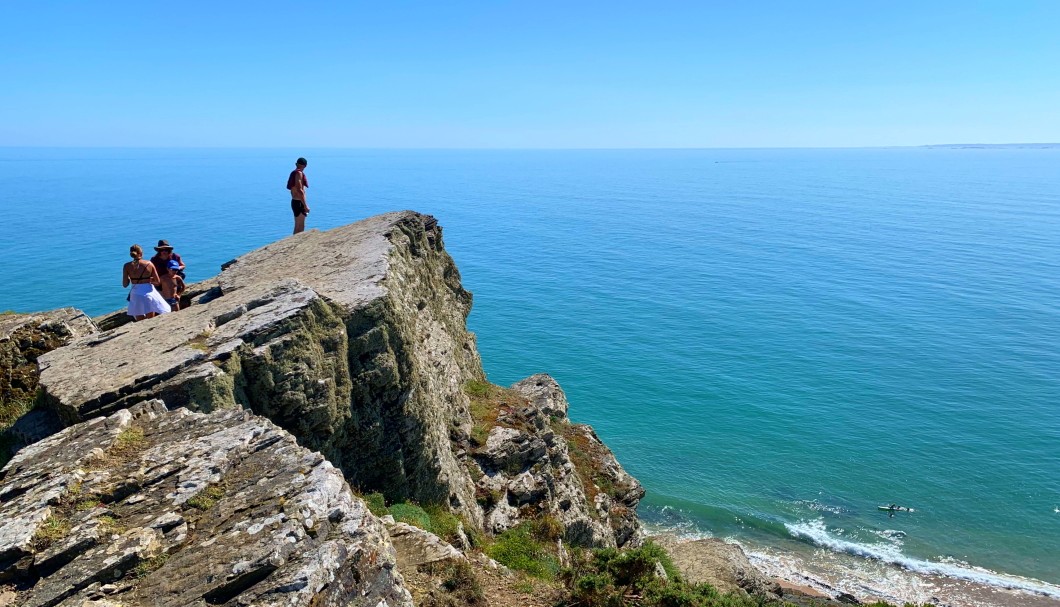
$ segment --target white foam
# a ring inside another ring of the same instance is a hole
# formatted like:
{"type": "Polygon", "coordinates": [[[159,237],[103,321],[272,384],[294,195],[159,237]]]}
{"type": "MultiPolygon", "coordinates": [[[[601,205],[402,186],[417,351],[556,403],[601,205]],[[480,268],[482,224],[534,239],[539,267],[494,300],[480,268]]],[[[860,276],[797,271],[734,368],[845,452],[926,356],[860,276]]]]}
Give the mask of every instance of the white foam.
{"type": "Polygon", "coordinates": [[[1060,587],[1033,579],[1003,574],[961,563],[949,562],[931,562],[913,558],[901,553],[901,542],[892,541],[879,544],[865,544],[849,541],[836,536],[827,529],[823,519],[784,525],[794,537],[808,539],[816,545],[836,552],[843,553],[896,565],[918,573],[944,576],[1003,588],[1027,591],[1055,598],[1060,598],[1060,587]]]}

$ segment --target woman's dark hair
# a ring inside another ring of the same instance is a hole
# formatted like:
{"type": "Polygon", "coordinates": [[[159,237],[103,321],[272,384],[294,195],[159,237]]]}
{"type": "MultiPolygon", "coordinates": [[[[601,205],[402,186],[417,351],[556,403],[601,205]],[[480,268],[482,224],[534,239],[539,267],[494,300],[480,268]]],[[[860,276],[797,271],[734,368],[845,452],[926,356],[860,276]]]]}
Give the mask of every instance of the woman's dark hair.
{"type": "Polygon", "coordinates": [[[303,166],[307,166],[307,162],[305,158],[299,157],[296,161],[296,165],[303,166]]]}
{"type": "Polygon", "coordinates": [[[137,244],[133,244],[130,248],[130,255],[133,259],[138,260],[142,258],[142,248],[137,244]]]}

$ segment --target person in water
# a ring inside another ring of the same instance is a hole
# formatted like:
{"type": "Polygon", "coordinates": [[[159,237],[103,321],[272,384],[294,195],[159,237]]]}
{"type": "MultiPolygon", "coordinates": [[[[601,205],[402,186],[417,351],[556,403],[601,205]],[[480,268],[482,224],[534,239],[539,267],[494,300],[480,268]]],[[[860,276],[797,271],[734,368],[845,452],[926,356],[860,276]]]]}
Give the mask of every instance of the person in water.
{"type": "Polygon", "coordinates": [[[133,317],[137,321],[163,314],[171,311],[170,307],[160,295],[155,287],[160,284],[158,273],[154,265],[150,262],[142,259],[142,248],[137,244],[133,244],[130,248],[130,256],[133,260],[123,265],[123,288],[132,285],[129,296],[128,315],[133,317]]]}

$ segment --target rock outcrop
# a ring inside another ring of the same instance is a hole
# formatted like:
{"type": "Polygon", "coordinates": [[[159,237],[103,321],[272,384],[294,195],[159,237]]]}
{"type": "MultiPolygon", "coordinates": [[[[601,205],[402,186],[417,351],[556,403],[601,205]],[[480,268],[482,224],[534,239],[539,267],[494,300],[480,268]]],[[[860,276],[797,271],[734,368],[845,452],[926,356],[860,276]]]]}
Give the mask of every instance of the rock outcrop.
{"type": "MultiPolygon", "coordinates": [[[[383,493],[389,503],[410,501],[449,508],[465,525],[497,533],[529,520],[548,523],[558,539],[586,546],[623,546],[641,539],[635,510],[643,492],[589,427],[569,422],[566,397],[551,376],[535,375],[506,389],[486,384],[474,337],[465,328],[471,303],[434,218],[411,212],[390,213],[325,232],[309,230],[226,263],[220,276],[198,284],[188,308],[133,324],[115,312],[70,333],[64,346],[37,355],[41,410],[54,412],[68,429],[22,450],[0,474],[0,509],[6,518],[0,524],[0,582],[17,582],[21,599],[30,605],[133,604],[148,596],[163,597],[151,604],[370,604],[403,605],[408,598],[393,567],[392,544],[380,523],[348,489],[383,493]]],[[[395,540],[412,563],[464,558],[415,530],[394,525],[395,540]]]]}
{"type": "Polygon", "coordinates": [[[737,592],[777,600],[783,593],[781,586],[773,579],[763,574],[752,565],[739,545],[712,538],[694,540],[682,539],[670,535],[652,537],[652,540],[666,550],[686,581],[694,584],[707,583],[724,592],[737,592]]]}
{"type": "Polygon", "coordinates": [[[16,587],[19,606],[42,607],[90,604],[178,606],[199,605],[318,605],[411,606],[411,599],[395,569],[395,557],[384,527],[351,492],[338,471],[320,455],[297,445],[293,437],[267,420],[239,408],[204,414],[182,409],[170,411],[159,401],[151,401],[76,425],[20,451],[0,475],[0,581],[16,587]]]}
{"type": "Polygon", "coordinates": [[[469,427],[468,400],[461,387],[468,380],[483,377],[473,337],[464,327],[472,296],[460,286],[458,270],[444,249],[440,229],[432,217],[406,212],[387,214],[325,232],[305,232],[250,253],[228,264],[218,279],[220,293],[209,291],[186,310],[138,323],[127,324],[79,340],[40,358],[41,384],[49,401],[68,424],[110,413],[151,398],[205,412],[239,405],[266,416],[341,468],[352,485],[382,491],[390,501],[413,500],[424,503],[445,503],[475,524],[482,523],[473,484],[450,448],[450,428],[469,427]]]}
{"type": "Polygon", "coordinates": [[[48,312],[29,314],[0,314],[0,403],[35,397],[39,378],[37,361],[40,356],[68,343],[73,339],[96,331],[96,326],[84,313],[73,308],[64,308],[48,312]]]}
{"type": "Polygon", "coordinates": [[[634,511],[645,492],[636,480],[626,473],[589,425],[571,424],[567,416],[569,405],[561,387],[547,374],[538,374],[511,385],[510,394],[498,394],[497,417],[484,420],[490,427],[484,443],[470,448],[472,467],[478,477],[476,485],[485,508],[487,530],[498,533],[529,519],[547,515],[562,525],[564,539],[571,543],[584,546],[619,546],[639,542],[639,522],[634,511]]]}

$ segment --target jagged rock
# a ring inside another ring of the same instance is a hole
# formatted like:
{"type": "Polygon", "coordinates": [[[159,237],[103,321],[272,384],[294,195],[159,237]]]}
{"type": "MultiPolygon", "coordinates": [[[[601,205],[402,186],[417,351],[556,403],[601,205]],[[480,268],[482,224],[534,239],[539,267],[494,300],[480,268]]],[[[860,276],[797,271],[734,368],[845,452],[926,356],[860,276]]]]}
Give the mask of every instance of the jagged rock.
{"type": "Polygon", "coordinates": [[[28,314],[0,314],[0,402],[31,398],[35,395],[38,383],[37,359],[43,354],[69,343],[72,339],[95,332],[96,328],[92,321],[81,311],[73,308],[64,308],[48,312],[28,314]]]}
{"type": "Polygon", "coordinates": [[[569,405],[565,394],[554,379],[546,374],[536,374],[513,384],[511,388],[527,397],[532,405],[545,416],[561,418],[567,417],[569,405]]]}
{"type": "Polygon", "coordinates": [[[162,401],[150,401],[70,427],[20,451],[0,473],[0,579],[18,589],[17,604],[31,607],[86,605],[153,605],[158,607],[213,604],[274,606],[362,604],[411,607],[384,527],[351,492],[340,473],[320,455],[299,446],[292,436],[265,419],[238,408],[203,414],[184,409],[168,411],[162,401]]]}
{"type": "Polygon", "coordinates": [[[238,405],[253,410],[292,432],[305,445],[326,454],[356,486],[384,492],[388,500],[446,504],[478,526],[483,515],[474,497],[474,484],[451,449],[450,432],[470,428],[467,397],[461,388],[467,380],[483,378],[473,336],[464,328],[472,296],[460,286],[459,273],[442,245],[441,230],[433,218],[407,211],[382,215],[327,232],[309,231],[285,239],[231,261],[216,280],[216,291],[210,291],[184,311],[122,326],[78,340],[41,358],[41,384],[51,404],[68,424],[113,412],[153,397],[204,412],[238,405]]]}
{"type": "Polygon", "coordinates": [[[387,531],[396,551],[398,568],[402,571],[411,571],[417,567],[430,564],[456,560],[467,560],[462,552],[432,533],[408,524],[398,522],[387,525],[387,531]]]}
{"type": "Polygon", "coordinates": [[[684,540],[671,535],[662,535],[650,539],[666,550],[686,581],[694,584],[709,583],[722,592],[745,592],[751,595],[760,596],[773,600],[779,599],[782,591],[778,583],[760,572],[752,565],[739,545],[728,543],[716,538],[693,540],[684,540]]]}
{"type": "Polygon", "coordinates": [[[485,449],[480,456],[484,463],[493,468],[518,473],[528,468],[547,454],[547,447],[543,440],[535,436],[515,429],[498,426],[491,429],[487,441],[485,449]]]}
{"type": "Polygon", "coordinates": [[[563,537],[570,543],[583,546],[613,546],[636,545],[640,540],[640,527],[635,510],[645,491],[635,479],[626,473],[588,425],[570,424],[567,418],[568,402],[558,383],[547,374],[539,374],[513,384],[511,390],[526,400],[498,417],[498,425],[490,429],[485,445],[471,456],[483,473],[477,482],[480,495],[499,496],[486,507],[486,526],[491,532],[498,533],[543,514],[553,517],[564,527],[563,537]]]}
{"type": "MultiPolygon", "coordinates": [[[[462,288],[458,270],[442,245],[441,230],[433,218],[408,211],[378,216],[325,232],[311,231],[286,238],[225,264],[219,276],[203,283],[190,308],[132,324],[112,315],[98,319],[108,329],[78,338],[38,358],[45,409],[57,411],[66,424],[107,417],[157,397],[171,406],[203,412],[251,410],[293,434],[302,446],[319,452],[362,492],[381,491],[390,503],[405,501],[446,505],[468,524],[498,533],[531,518],[547,515],[561,523],[565,542],[586,546],[619,546],[638,543],[641,531],[634,511],[644,491],[618,464],[590,427],[569,423],[567,397],[549,375],[535,375],[513,386],[514,405],[498,412],[484,440],[464,387],[485,380],[473,335],[465,329],[472,295],[462,288]]],[[[196,530],[159,510],[166,538],[193,534],[196,530]]],[[[143,472],[160,482],[172,472],[161,464],[143,472]]],[[[106,460],[106,452],[83,453],[85,461],[106,460]]],[[[178,495],[200,490],[189,486],[178,495]]]]}

